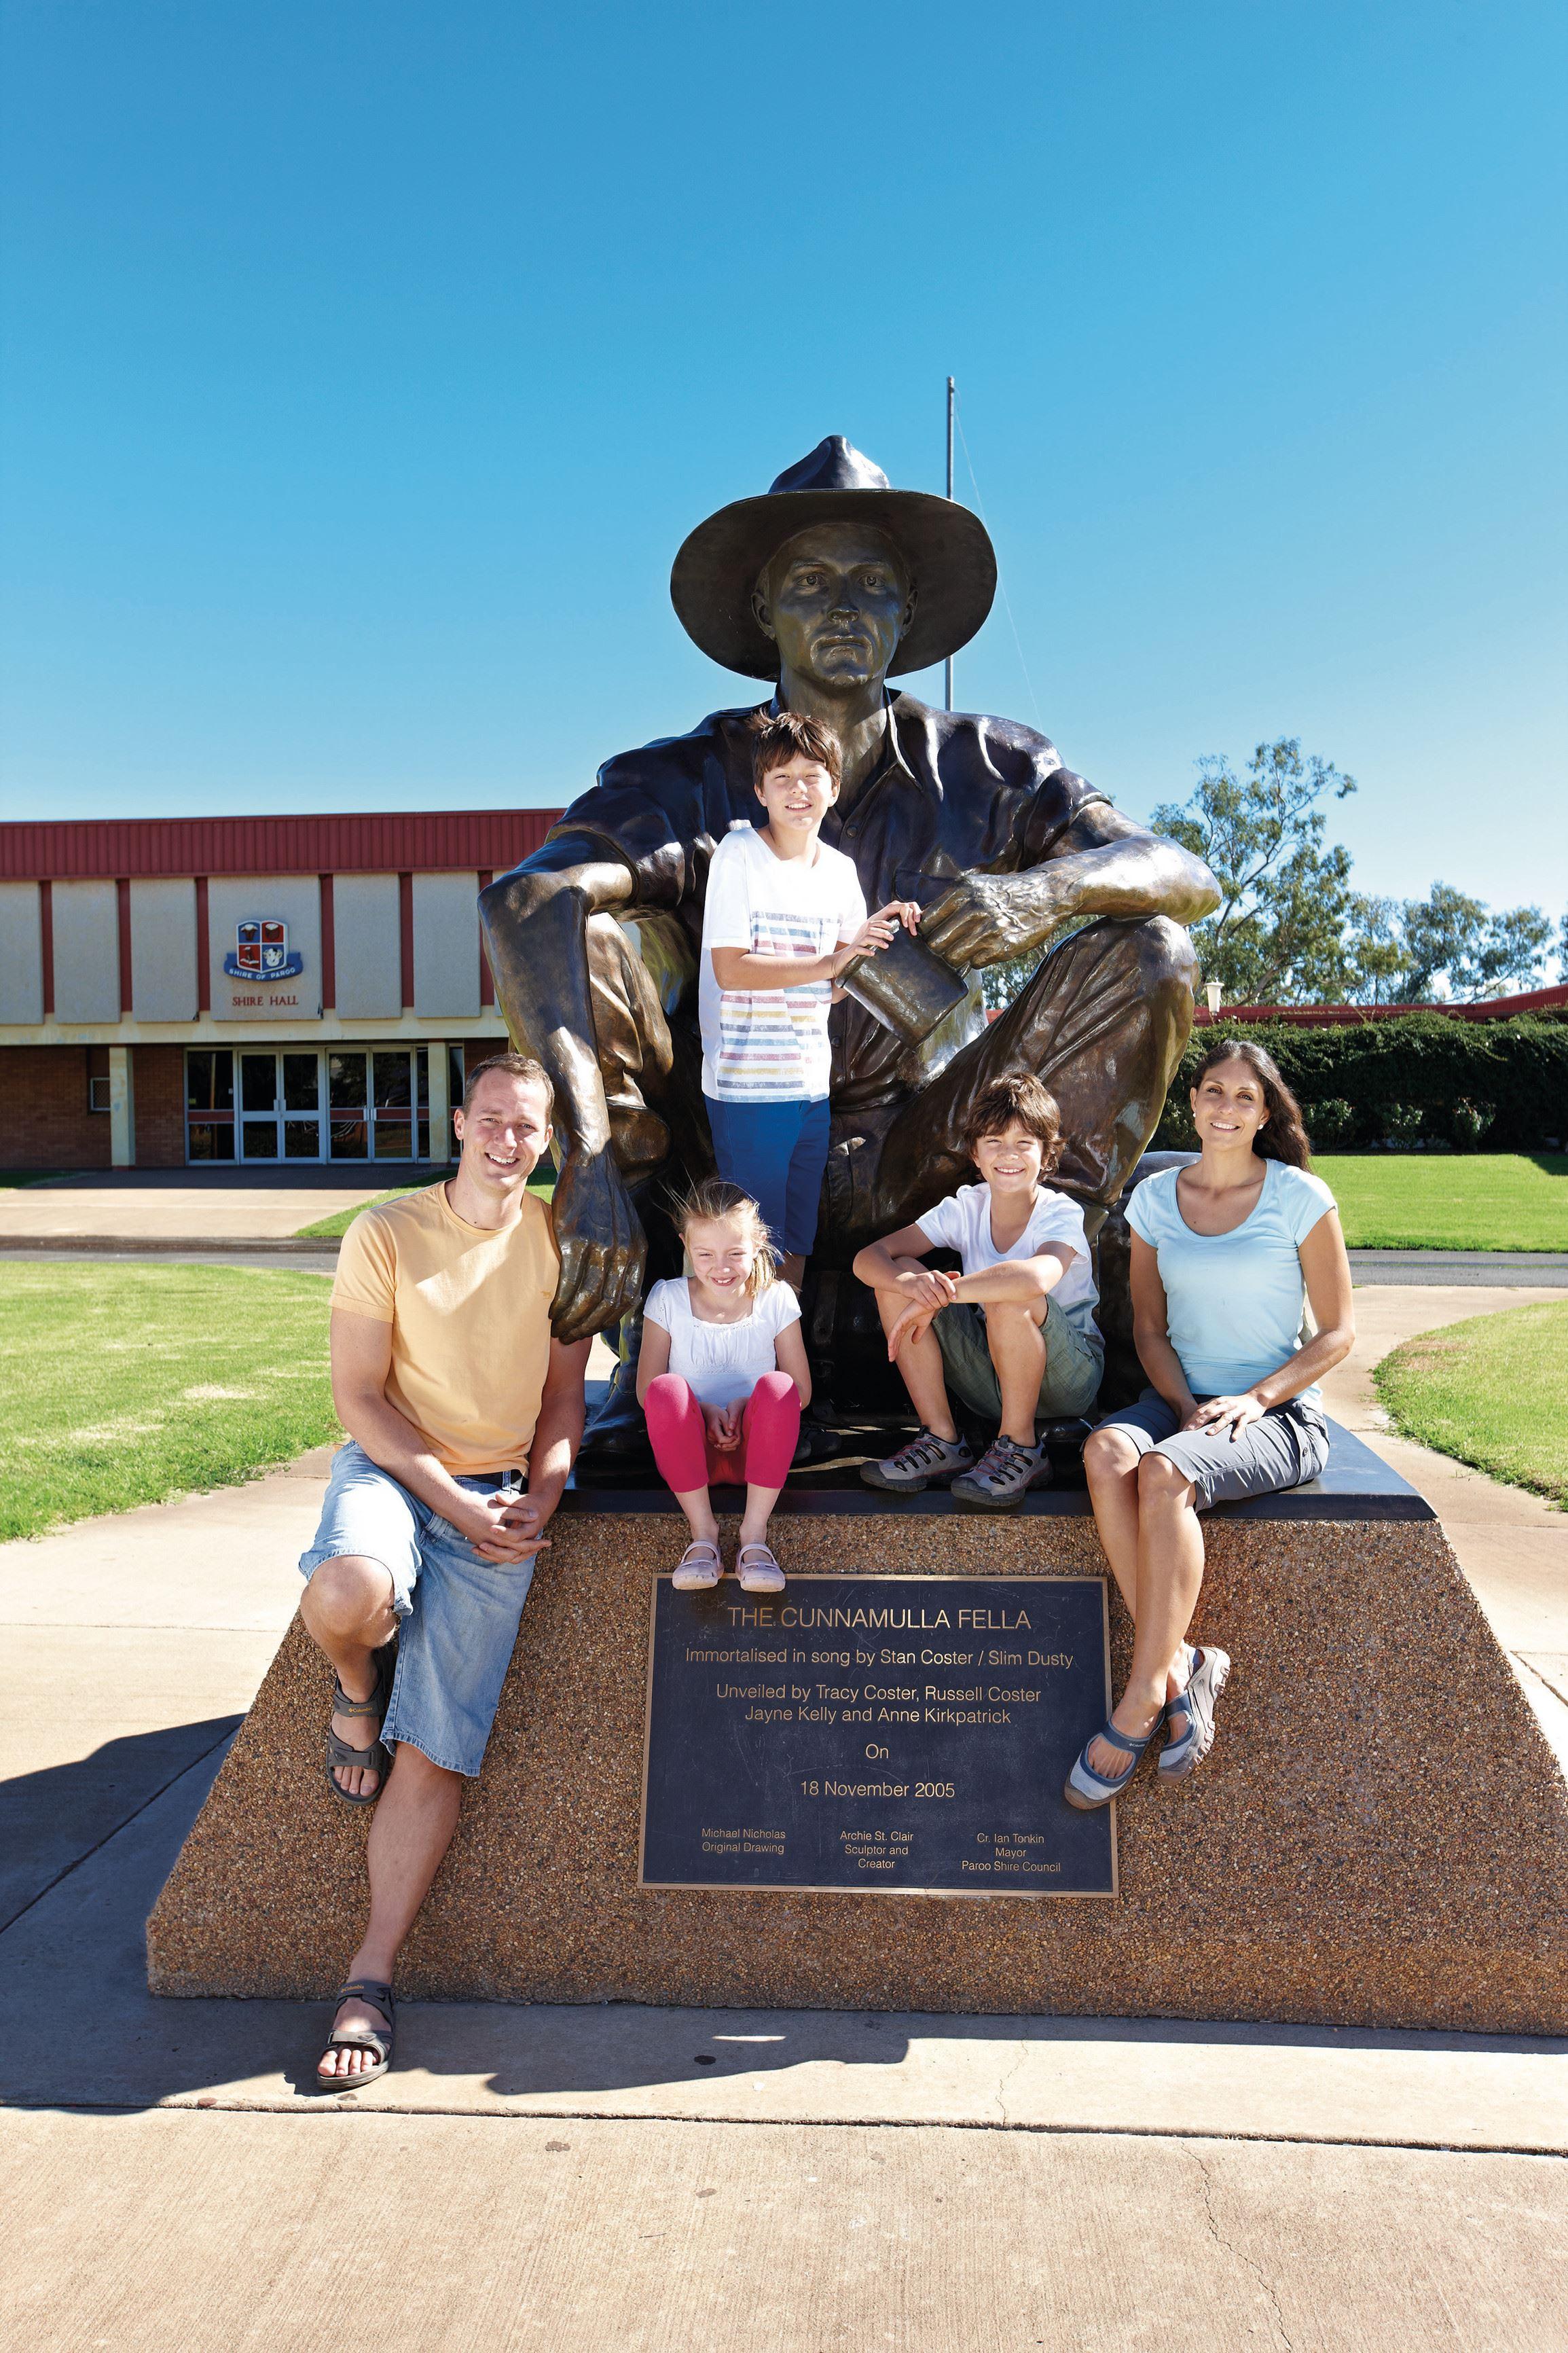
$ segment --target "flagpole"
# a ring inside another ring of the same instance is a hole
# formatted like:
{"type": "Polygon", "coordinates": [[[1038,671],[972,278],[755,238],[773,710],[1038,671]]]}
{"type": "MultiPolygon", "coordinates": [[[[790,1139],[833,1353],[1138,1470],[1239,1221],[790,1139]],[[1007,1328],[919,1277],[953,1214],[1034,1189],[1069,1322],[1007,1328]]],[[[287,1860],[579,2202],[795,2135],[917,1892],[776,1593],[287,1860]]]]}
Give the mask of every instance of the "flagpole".
{"type": "MultiPolygon", "coordinates": [[[[953,499],[954,414],[955,379],[950,375],[947,380],[946,426],[946,496],[950,501],[953,499]]],[[[944,661],[944,709],[950,713],[953,709],[953,660],[950,655],[944,661]]]]}

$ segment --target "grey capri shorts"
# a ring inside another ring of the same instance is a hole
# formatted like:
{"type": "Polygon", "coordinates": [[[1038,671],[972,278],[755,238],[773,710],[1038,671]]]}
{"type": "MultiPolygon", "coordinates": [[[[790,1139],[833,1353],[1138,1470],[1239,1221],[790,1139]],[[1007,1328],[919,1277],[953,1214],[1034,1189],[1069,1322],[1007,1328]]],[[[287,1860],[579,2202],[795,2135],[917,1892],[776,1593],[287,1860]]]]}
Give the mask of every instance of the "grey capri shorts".
{"type": "Polygon", "coordinates": [[[1112,1412],[1099,1428],[1123,1433],[1141,1457],[1156,1451],[1173,1461],[1194,1486],[1195,1508],[1202,1511],[1219,1504],[1285,1491],[1318,1478],[1327,1463],[1330,1443],[1327,1421],[1317,1406],[1297,1399],[1268,1409],[1233,1438],[1228,1432],[1180,1431],[1177,1413],[1153,1388],[1146,1388],[1135,1405],[1112,1412]]]}

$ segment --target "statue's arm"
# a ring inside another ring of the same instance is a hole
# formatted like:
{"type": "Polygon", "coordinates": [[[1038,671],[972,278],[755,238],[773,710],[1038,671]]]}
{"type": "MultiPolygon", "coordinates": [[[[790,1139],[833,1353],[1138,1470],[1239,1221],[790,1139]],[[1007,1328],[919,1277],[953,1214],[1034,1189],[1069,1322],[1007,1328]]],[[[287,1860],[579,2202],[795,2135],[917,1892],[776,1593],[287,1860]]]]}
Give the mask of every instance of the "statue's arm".
{"type": "Polygon", "coordinates": [[[560,1142],[552,1223],[562,1262],[552,1321],[556,1338],[569,1343],[603,1328],[634,1306],[640,1293],[646,1241],[610,1151],[609,1121],[592,1009],[587,937],[589,920],[629,904],[634,893],[633,871],[593,836],[563,833],[480,893],[480,917],[500,1004],[514,1040],[541,1061],[556,1089],[553,1122],[560,1142]]]}
{"type": "Polygon", "coordinates": [[[1177,844],[1149,832],[1105,801],[1091,801],[1080,809],[1041,863],[1017,873],[964,875],[922,918],[920,936],[960,967],[980,967],[1039,947],[1066,922],[1105,916],[1130,922],[1162,914],[1185,926],[1217,906],[1220,893],[1207,867],[1177,844]]]}

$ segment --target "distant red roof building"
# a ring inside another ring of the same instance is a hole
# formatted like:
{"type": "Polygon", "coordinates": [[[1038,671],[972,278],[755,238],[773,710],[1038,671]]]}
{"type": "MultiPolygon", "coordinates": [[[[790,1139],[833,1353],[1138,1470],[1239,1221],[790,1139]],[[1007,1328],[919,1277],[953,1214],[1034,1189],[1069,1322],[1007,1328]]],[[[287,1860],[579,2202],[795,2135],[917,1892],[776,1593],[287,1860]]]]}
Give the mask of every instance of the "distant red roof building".
{"type": "Polygon", "coordinates": [[[1275,1021],[1305,1027],[1344,1026],[1405,1017],[1417,1012],[1435,1012],[1468,1021],[1500,1020],[1521,1015],[1568,1009],[1568,983],[1506,997],[1467,1003],[1440,1001],[1380,1006],[1345,1005],[1321,1006],[1226,1005],[1215,1015],[1201,1002],[1196,1012],[1197,1025],[1226,1027],[1275,1021]]]}
{"type": "Polygon", "coordinates": [[[470,871],[505,871],[541,845],[559,809],[484,810],[148,819],[37,821],[0,824],[0,880],[71,880],[213,874],[470,871]]]}
{"type": "Polygon", "coordinates": [[[0,1167],[40,1168],[294,1162],[416,1163],[447,1155],[450,1112],[468,1053],[492,1053],[506,1039],[479,931],[478,892],[539,847],[559,811],[531,808],[0,823],[0,1167]]]}

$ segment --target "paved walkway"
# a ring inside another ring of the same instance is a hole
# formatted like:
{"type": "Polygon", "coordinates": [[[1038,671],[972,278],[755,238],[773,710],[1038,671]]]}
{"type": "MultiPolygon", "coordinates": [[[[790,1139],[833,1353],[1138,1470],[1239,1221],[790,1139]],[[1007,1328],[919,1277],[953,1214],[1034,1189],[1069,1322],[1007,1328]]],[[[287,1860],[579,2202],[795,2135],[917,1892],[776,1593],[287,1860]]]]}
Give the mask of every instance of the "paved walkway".
{"type": "Polygon", "coordinates": [[[1358,1433],[1432,1503],[1500,1645],[1509,1652],[1549,1740],[1568,1771],[1568,1513],[1394,1434],[1371,1381],[1372,1368],[1391,1348],[1416,1334],[1476,1316],[1539,1303],[1561,1303],[1562,1293],[1552,1288],[1434,1287],[1420,1291],[1392,1286],[1355,1291],[1358,1340],[1352,1356],[1324,1384],[1326,1406],[1335,1418],[1358,1433]]]}
{"type": "Polygon", "coordinates": [[[1543,1285],[1553,1291],[1568,1287],[1568,1252],[1533,1252],[1353,1250],[1349,1252],[1355,1283],[1380,1286],[1395,1285],[1543,1285]]]}
{"type": "Polygon", "coordinates": [[[136,2117],[10,2117],[0,2168],[13,2246],[20,2221],[28,2243],[6,2335],[33,2353],[106,2346],[120,2353],[333,2353],[360,2339],[426,2353],[536,2347],[556,2353],[1152,2353],[1190,2341],[1214,2353],[1551,2353],[1563,2345],[1565,2207],[1561,2160],[1121,2137],[839,2127],[510,2124],[328,2115],[310,2120],[161,2113],[136,2117]]]}
{"type": "Polygon", "coordinates": [[[193,1178],[188,1170],[107,1172],[0,1190],[0,1247],[68,1239],[115,1239],[144,1245],[294,1237],[300,1228],[375,1198],[414,1173],[391,1165],[384,1168],[357,1171],[346,1178],[336,1170],[313,1167],[297,1172],[221,1172],[226,1182],[193,1178]]]}
{"type": "MultiPolygon", "coordinates": [[[[344,2320],[411,2347],[690,2348],[1040,2347],[1149,2353],[1197,2310],[1210,2347],[1321,2348],[1568,2346],[1568,2044],[1516,2039],[1089,2021],[416,2004],[404,2012],[395,2074],[323,2110],[308,2091],[322,2012],[289,2004],[155,2001],[145,1993],[141,1926],[299,1596],[293,1561],[315,1524],[324,1453],[253,1484],[0,1547],[0,1626],[8,1671],[0,1801],[0,2337],[38,2348],[337,2347],[344,2320]]],[[[1568,1650],[1568,1520],[1380,1430],[1365,1370],[1405,1334],[1532,1297],[1532,1293],[1358,1291],[1363,1337],[1330,1402],[1436,1502],[1491,1620],[1559,1738],[1568,1716],[1552,1680],[1568,1650]]]]}

